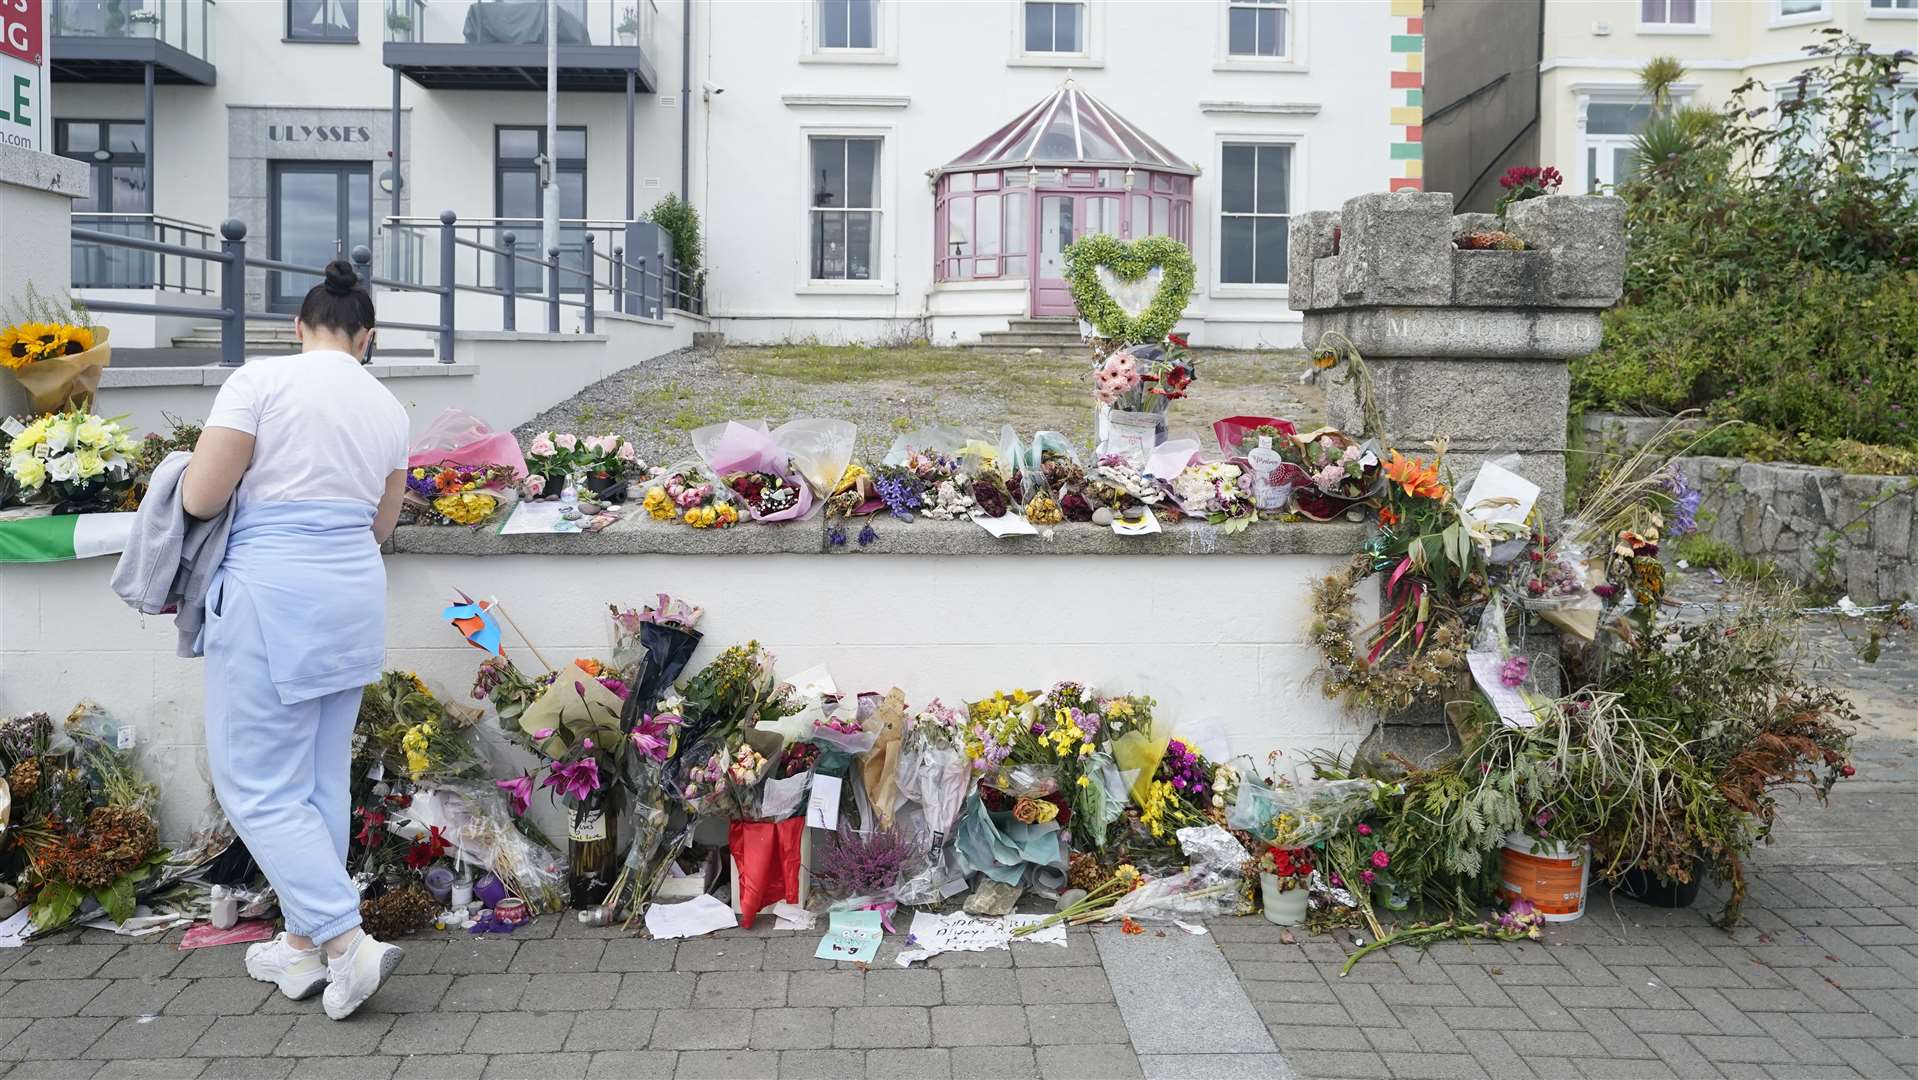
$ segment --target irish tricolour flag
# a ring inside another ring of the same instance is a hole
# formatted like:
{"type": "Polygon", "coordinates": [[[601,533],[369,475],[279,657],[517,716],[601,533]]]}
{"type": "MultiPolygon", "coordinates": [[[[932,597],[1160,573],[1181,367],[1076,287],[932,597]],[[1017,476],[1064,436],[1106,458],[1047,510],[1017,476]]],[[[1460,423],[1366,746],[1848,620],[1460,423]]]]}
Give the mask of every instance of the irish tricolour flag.
{"type": "Polygon", "coordinates": [[[0,521],[0,563],[49,562],[118,554],[126,548],[136,514],[128,512],[41,516],[0,521]]]}

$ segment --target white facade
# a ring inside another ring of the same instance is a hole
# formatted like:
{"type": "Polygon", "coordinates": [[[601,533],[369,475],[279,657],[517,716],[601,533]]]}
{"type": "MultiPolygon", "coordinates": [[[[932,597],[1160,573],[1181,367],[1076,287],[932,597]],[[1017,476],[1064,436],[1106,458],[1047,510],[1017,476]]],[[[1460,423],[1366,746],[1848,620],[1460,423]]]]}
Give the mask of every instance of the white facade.
{"type": "MultiPolygon", "coordinates": [[[[559,0],[601,46],[627,11],[638,12],[651,85],[638,94],[632,199],[640,214],[681,186],[682,109],[690,107],[690,192],[707,228],[708,312],[736,340],[883,340],[924,335],[941,344],[968,341],[1035,311],[1025,278],[935,282],[934,191],[926,176],[1071,80],[1192,168],[1189,234],[1199,272],[1185,327],[1198,345],[1296,345],[1300,323],[1285,301],[1283,239],[1288,215],[1367,191],[1419,185],[1417,0],[918,0],[674,0],[559,0]],[[808,167],[816,138],[878,147],[869,206],[857,216],[878,226],[861,273],[822,281],[813,265],[814,185],[808,167]],[[1235,223],[1221,221],[1228,171],[1244,205],[1235,223]],[[691,15],[692,93],[683,92],[680,59],[691,15]],[[1234,268],[1224,267],[1227,229],[1241,241],[1234,268]]],[[[438,280],[431,245],[413,229],[412,266],[402,266],[392,223],[393,38],[470,48],[473,12],[529,5],[465,0],[123,0],[123,7],[206,12],[214,85],[158,85],[151,147],[139,145],[145,100],[140,82],[60,81],[53,106],[72,155],[86,157],[90,139],[109,148],[96,170],[103,195],[82,209],[147,212],[212,229],[229,216],[248,224],[250,254],[312,263],[321,248],[369,243],[380,276],[438,280]],[[299,40],[293,22],[340,17],[354,25],[331,42],[299,40]],[[338,185],[341,226],[333,221],[330,185],[338,185]]],[[[507,128],[539,129],[545,120],[542,80],[531,70],[510,89],[430,89],[410,75],[400,79],[400,218],[427,224],[448,208],[465,221],[522,214],[502,173],[507,128]]],[[[583,180],[570,162],[561,179],[582,189],[561,213],[604,223],[600,252],[628,213],[624,93],[562,92],[558,124],[584,130],[583,180]]],[[[249,274],[249,309],[284,305],[297,290],[257,270],[249,274]]],[[[498,284],[485,257],[467,251],[462,283],[498,284]]],[[[59,0],[72,18],[99,17],[93,0],[59,0]]],[[[1075,229],[1052,238],[1089,231],[1083,203],[1075,229]]],[[[1025,219],[1039,243],[1037,204],[1025,219]]]]}
{"type": "Polygon", "coordinates": [[[1409,28],[1386,0],[1238,4],[1215,0],[1092,0],[1068,5],[1083,22],[1079,53],[1027,52],[1024,0],[922,3],[876,0],[870,49],[822,47],[822,16],[847,4],[741,1],[712,5],[697,26],[697,68],[708,88],[696,118],[694,201],[707,213],[710,315],[735,340],[879,340],[924,334],[937,344],[968,341],[1031,311],[1026,280],[934,282],[934,196],[928,175],[1047,96],[1067,77],[1196,168],[1192,239],[1198,274],[1185,325],[1197,345],[1296,345],[1301,329],[1281,280],[1237,285],[1221,281],[1221,171],[1227,145],[1276,145],[1290,153],[1283,214],[1330,206],[1410,175],[1392,149],[1404,137],[1403,92],[1390,83],[1394,40],[1409,28]],[[810,139],[878,139],[878,253],[867,280],[818,280],[812,265],[810,139]],[[1261,30],[1283,25],[1277,56],[1232,55],[1232,12],[1257,6],[1261,30]]]}

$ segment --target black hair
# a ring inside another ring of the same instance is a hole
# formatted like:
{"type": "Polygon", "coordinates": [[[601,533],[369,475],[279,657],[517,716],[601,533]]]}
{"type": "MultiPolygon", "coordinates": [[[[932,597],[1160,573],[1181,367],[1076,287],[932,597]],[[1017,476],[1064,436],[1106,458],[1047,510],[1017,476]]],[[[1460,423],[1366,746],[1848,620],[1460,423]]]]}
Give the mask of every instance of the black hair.
{"type": "Polygon", "coordinates": [[[359,278],[352,264],[338,258],[325,266],[323,283],[311,287],[297,316],[307,327],[331,329],[352,336],[375,325],[375,308],[369,292],[359,278]]]}

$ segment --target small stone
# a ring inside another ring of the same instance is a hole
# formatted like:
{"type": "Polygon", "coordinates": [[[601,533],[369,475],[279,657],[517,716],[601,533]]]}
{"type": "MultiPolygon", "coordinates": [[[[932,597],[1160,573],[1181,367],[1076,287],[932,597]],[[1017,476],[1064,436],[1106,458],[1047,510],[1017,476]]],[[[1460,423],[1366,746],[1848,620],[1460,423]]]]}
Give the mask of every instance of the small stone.
{"type": "Polygon", "coordinates": [[[1108,528],[1112,523],[1114,515],[1111,509],[1106,507],[1099,507],[1093,511],[1092,524],[1108,528]]]}
{"type": "Polygon", "coordinates": [[[1032,356],[1043,356],[1044,354],[1042,349],[1035,347],[1027,348],[1025,355],[1032,356]]]}

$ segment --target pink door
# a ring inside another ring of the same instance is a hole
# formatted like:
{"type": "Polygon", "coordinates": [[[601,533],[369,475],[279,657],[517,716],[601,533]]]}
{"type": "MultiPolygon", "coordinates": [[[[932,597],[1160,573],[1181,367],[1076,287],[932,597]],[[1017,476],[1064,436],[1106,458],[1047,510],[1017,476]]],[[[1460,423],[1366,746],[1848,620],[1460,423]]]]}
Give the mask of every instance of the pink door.
{"type": "Polygon", "coordinates": [[[1076,309],[1066,277],[1064,249],[1075,240],[1093,234],[1119,235],[1121,203],[1118,195],[1053,192],[1036,192],[1037,207],[1033,217],[1033,250],[1036,256],[1032,277],[1031,313],[1034,317],[1075,315],[1076,309]]]}

